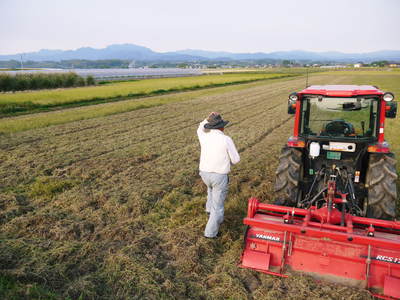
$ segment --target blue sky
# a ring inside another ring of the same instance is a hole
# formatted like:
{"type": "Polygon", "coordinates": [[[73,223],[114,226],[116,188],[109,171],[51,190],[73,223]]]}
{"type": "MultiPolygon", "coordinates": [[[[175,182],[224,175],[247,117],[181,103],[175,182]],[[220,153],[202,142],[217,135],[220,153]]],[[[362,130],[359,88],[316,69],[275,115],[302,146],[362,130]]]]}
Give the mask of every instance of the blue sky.
{"type": "Polygon", "coordinates": [[[229,0],[157,0],[111,0],[0,0],[1,17],[0,22],[0,54],[7,54],[34,51],[41,49],[74,49],[85,46],[100,48],[117,43],[132,43],[145,46],[160,52],[188,49],[196,49],[239,52],[269,52],[283,50],[334,51],[349,52],[367,52],[379,50],[400,50],[400,0],[297,0],[229,0]]]}

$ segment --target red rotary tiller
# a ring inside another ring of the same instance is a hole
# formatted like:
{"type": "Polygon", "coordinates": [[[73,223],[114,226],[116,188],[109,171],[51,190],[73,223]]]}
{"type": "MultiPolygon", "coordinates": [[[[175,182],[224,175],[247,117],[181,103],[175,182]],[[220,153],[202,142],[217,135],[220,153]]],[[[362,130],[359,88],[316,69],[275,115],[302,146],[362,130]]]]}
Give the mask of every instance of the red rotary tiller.
{"type": "Polygon", "coordinates": [[[366,288],[374,295],[386,299],[400,298],[400,222],[394,221],[397,196],[396,183],[397,177],[394,154],[390,153],[388,144],[384,139],[384,122],[386,117],[395,117],[397,107],[392,93],[384,93],[372,86],[312,86],[299,93],[290,94],[288,112],[296,114],[294,134],[283,149],[276,175],[275,190],[277,194],[275,204],[260,203],[256,198],[249,199],[247,217],[243,220],[247,227],[244,250],[241,259],[241,266],[270,274],[286,277],[290,270],[308,273],[315,277],[345,284],[366,288]]]}

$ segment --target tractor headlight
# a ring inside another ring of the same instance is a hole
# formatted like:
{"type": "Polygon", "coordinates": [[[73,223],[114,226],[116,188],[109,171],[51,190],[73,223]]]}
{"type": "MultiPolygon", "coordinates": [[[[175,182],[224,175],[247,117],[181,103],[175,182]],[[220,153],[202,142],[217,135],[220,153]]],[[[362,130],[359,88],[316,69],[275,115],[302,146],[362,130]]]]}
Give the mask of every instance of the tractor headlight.
{"type": "Polygon", "coordinates": [[[289,95],[289,100],[293,101],[291,102],[296,102],[298,100],[298,96],[297,93],[293,93],[289,95]]]}
{"type": "Polygon", "coordinates": [[[394,95],[392,93],[388,92],[386,92],[385,94],[384,92],[383,99],[384,101],[389,102],[393,100],[394,99],[394,95]]]}

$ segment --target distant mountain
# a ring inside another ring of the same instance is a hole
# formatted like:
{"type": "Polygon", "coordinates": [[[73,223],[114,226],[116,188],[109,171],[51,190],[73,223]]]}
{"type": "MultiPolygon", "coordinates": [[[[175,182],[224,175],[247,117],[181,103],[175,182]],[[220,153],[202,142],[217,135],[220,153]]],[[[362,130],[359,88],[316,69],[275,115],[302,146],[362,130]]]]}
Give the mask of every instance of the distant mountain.
{"type": "Polygon", "coordinates": [[[186,55],[200,57],[204,58],[213,59],[227,58],[234,59],[234,53],[226,52],[206,51],[202,50],[198,50],[186,49],[188,50],[183,50],[172,52],[169,53],[174,53],[178,55],[186,55]]]}
{"type": "MultiPolygon", "coordinates": [[[[268,53],[237,53],[218,51],[210,51],[190,49],[164,53],[156,52],[146,47],[132,44],[115,44],[101,49],[97,49],[89,47],[84,47],[74,50],[51,50],[45,49],[35,52],[23,53],[23,61],[56,61],[76,59],[96,60],[113,59],[148,61],[179,61],[220,60],[283,60],[331,62],[368,62],[381,60],[400,61],[400,50],[387,50],[365,53],[318,52],[314,52],[298,50],[288,51],[280,51],[268,53]]],[[[21,54],[15,54],[13,55],[0,55],[0,60],[20,60],[21,54]]]]}
{"type": "Polygon", "coordinates": [[[308,61],[318,61],[325,62],[323,61],[344,62],[356,62],[360,61],[367,62],[382,60],[391,60],[400,61],[400,51],[396,50],[386,50],[367,53],[356,53],[326,52],[314,52],[298,50],[288,51],[280,51],[268,53],[242,53],[220,52],[188,49],[186,50],[177,51],[174,53],[200,56],[211,59],[220,59],[227,58],[235,60],[246,60],[253,59],[251,60],[262,59],[285,60],[308,61]]]}
{"type": "Polygon", "coordinates": [[[323,57],[328,57],[335,60],[347,60],[371,62],[371,61],[384,60],[393,61],[391,60],[399,61],[400,59],[400,51],[396,50],[380,50],[382,51],[378,51],[366,53],[351,53],[329,52],[324,52],[320,53],[323,57]]]}
{"type": "MultiPolygon", "coordinates": [[[[89,47],[85,47],[74,50],[49,50],[45,49],[37,52],[23,53],[23,60],[42,61],[55,61],[75,59],[87,59],[91,60],[110,59],[138,59],[142,60],[155,58],[158,54],[148,48],[131,44],[121,44],[119,45],[111,45],[102,49],[96,49],[89,47]]],[[[20,60],[20,53],[15,55],[0,55],[0,60],[9,60],[13,59],[20,60]]]]}

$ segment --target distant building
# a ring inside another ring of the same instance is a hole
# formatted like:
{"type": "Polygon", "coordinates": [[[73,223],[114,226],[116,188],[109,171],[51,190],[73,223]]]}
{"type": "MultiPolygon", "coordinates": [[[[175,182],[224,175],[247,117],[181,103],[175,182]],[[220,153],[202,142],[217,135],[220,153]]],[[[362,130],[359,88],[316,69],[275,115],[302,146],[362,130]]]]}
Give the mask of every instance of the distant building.
{"type": "Polygon", "coordinates": [[[129,64],[128,68],[135,68],[136,63],[135,60],[132,60],[129,64]]]}
{"type": "Polygon", "coordinates": [[[322,68],[333,69],[340,68],[347,68],[347,66],[345,65],[324,65],[319,67],[322,68]]]}
{"type": "Polygon", "coordinates": [[[354,68],[359,68],[363,66],[363,64],[361,63],[356,63],[355,65],[354,63],[354,68]]]}
{"type": "Polygon", "coordinates": [[[389,62],[388,65],[390,67],[395,68],[400,67],[400,62],[389,62]]]}

